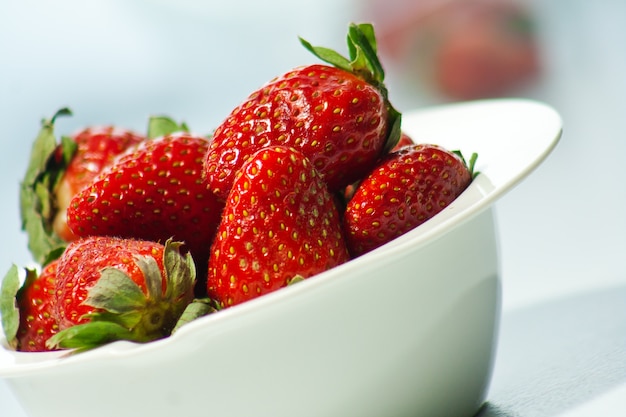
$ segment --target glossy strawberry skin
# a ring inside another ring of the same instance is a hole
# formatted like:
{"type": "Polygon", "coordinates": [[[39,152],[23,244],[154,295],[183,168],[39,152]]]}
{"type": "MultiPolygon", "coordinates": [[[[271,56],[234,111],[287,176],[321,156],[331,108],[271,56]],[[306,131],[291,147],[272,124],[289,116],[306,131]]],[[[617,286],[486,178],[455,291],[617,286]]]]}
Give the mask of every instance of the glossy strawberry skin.
{"type": "Polygon", "coordinates": [[[434,216],[460,195],[472,180],[472,174],[461,157],[437,145],[418,144],[404,147],[387,155],[380,163],[360,184],[346,208],[343,218],[347,241],[352,256],[359,256],[380,246],[418,226],[434,216]]]}
{"type": "MultiPolygon", "coordinates": [[[[85,128],[74,134],[71,138],[76,143],[76,150],[61,179],[55,191],[57,212],[53,222],[53,228],[56,234],[66,241],[71,241],[77,238],[67,225],[66,210],[73,196],[87,186],[104,168],[112,163],[116,157],[131,147],[136,145],[145,140],[143,136],[126,129],[113,126],[98,126],[85,128]]],[[[57,153],[61,151],[59,146],[57,153]]]]}
{"type": "Polygon", "coordinates": [[[43,268],[40,274],[31,282],[27,282],[16,297],[20,315],[20,321],[17,336],[18,343],[17,350],[27,352],[40,352],[49,350],[45,343],[47,339],[58,332],[58,323],[54,310],[56,302],[55,288],[57,265],[58,261],[53,261],[43,268]]]}
{"type": "Polygon", "coordinates": [[[77,236],[105,235],[165,242],[169,238],[185,242],[185,246],[199,264],[206,264],[210,245],[219,221],[223,205],[207,188],[202,175],[204,157],[208,147],[208,139],[188,133],[176,133],[144,142],[132,152],[124,155],[100,175],[87,187],[74,197],[68,209],[68,224],[77,236]]]}
{"type": "MultiPolygon", "coordinates": [[[[340,206],[345,210],[345,204],[351,199],[355,192],[358,185],[358,181],[354,183],[347,186],[339,196],[341,196],[340,202],[340,206]]],[[[400,138],[397,143],[391,151],[396,151],[406,146],[415,144],[414,140],[405,132],[401,132],[400,138]]]]}
{"type": "Polygon", "coordinates": [[[116,268],[124,272],[145,292],[145,280],[142,272],[136,262],[136,256],[149,256],[155,259],[160,269],[163,270],[163,245],[148,241],[110,237],[94,236],[71,242],[58,260],[57,275],[55,287],[57,301],[55,305],[55,313],[61,330],[89,321],[82,316],[95,310],[83,302],[87,299],[88,291],[99,279],[103,269],[109,267],[116,268]]]}
{"type": "Polygon", "coordinates": [[[255,152],[264,147],[274,145],[289,146],[297,149],[310,159],[314,166],[322,175],[332,192],[356,180],[370,169],[381,153],[387,139],[389,129],[386,104],[382,93],[369,83],[349,72],[326,65],[311,65],[294,69],[271,81],[238,106],[216,130],[207,157],[205,169],[210,188],[222,198],[226,197],[238,168],[255,152]]]}
{"type": "Polygon", "coordinates": [[[312,163],[297,150],[281,147],[269,147],[259,151],[243,165],[236,178],[227,200],[222,222],[213,245],[209,263],[208,294],[215,299],[224,307],[232,306],[284,287],[295,276],[306,278],[338,265],[348,260],[349,256],[341,229],[339,215],[332,196],[312,163]]]}
{"type": "Polygon", "coordinates": [[[118,155],[125,151],[130,147],[136,145],[145,140],[145,137],[129,130],[113,126],[105,126],[101,127],[89,127],[82,130],[73,135],[73,139],[77,145],[76,153],[72,159],[66,170],[66,175],[73,185],[76,190],[80,190],[90,183],[92,179],[100,173],[104,167],[111,164],[118,155]]]}

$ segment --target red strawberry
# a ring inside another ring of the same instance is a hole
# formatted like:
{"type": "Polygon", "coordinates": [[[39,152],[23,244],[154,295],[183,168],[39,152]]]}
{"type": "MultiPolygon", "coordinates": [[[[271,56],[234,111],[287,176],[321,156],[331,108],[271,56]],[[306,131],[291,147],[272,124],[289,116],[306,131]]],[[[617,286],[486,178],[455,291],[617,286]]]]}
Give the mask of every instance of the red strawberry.
{"type": "MultiPolygon", "coordinates": [[[[339,196],[341,205],[345,210],[345,205],[352,197],[358,186],[359,181],[354,183],[347,186],[339,196]]],[[[397,143],[391,151],[395,151],[409,145],[413,145],[415,142],[409,135],[404,132],[401,132],[401,136],[397,143]]]]}
{"type": "Polygon", "coordinates": [[[204,158],[209,143],[206,138],[188,133],[180,132],[143,142],[131,153],[125,154],[73,198],[68,210],[68,224],[75,234],[80,236],[103,235],[142,239],[162,242],[171,237],[178,241],[183,241],[198,265],[206,265],[211,242],[218,224],[223,205],[207,188],[202,175],[204,158]]]}
{"type": "Polygon", "coordinates": [[[153,242],[137,240],[95,236],[71,242],[58,261],[56,287],[57,301],[55,311],[61,331],[48,341],[48,346],[87,349],[115,340],[127,340],[146,342],[168,336],[188,304],[192,301],[195,278],[195,268],[190,256],[184,257],[179,254],[180,243],[167,242],[163,245],[153,242]]]}
{"type": "Polygon", "coordinates": [[[261,148],[276,145],[294,147],[307,156],[326,181],[332,193],[353,182],[370,170],[383,151],[392,148],[399,136],[400,115],[388,102],[386,89],[383,83],[384,73],[376,54],[376,43],[371,25],[351,25],[348,39],[352,62],[325,48],[314,47],[302,39],[302,44],[319,57],[335,66],[313,65],[296,68],[267,83],[236,108],[216,130],[207,156],[205,169],[209,187],[222,198],[226,198],[237,171],[248,158],[261,148]]]}
{"type": "Polygon", "coordinates": [[[284,287],[295,277],[306,278],[345,262],[349,257],[345,244],[335,203],[320,175],[307,158],[295,149],[275,146],[262,149],[246,161],[238,173],[228,196],[224,213],[209,259],[208,294],[224,307],[228,307],[284,287]]]}
{"type": "Polygon", "coordinates": [[[2,319],[2,325],[8,345],[17,350],[28,352],[47,351],[46,340],[58,331],[58,324],[54,314],[54,306],[56,302],[55,289],[57,262],[53,261],[43,268],[40,275],[35,270],[25,269],[25,279],[20,288],[20,272],[17,266],[13,265],[2,280],[2,286],[0,294],[0,315],[2,319]]]}
{"type": "Polygon", "coordinates": [[[57,261],[53,261],[44,267],[39,276],[34,272],[29,273],[23,287],[18,294],[17,299],[20,315],[19,329],[17,334],[18,342],[18,350],[31,352],[49,350],[45,344],[48,338],[57,333],[59,328],[53,310],[56,303],[55,288],[57,265],[57,261]]]}
{"type": "Polygon", "coordinates": [[[349,248],[352,256],[358,256],[376,248],[418,226],[435,215],[452,202],[471,182],[473,174],[474,155],[468,168],[461,156],[435,145],[420,144],[405,147],[387,155],[375,169],[362,181],[348,204],[344,213],[344,225],[349,248]]]}
{"type": "Polygon", "coordinates": [[[404,7],[395,7],[387,0],[368,1],[370,9],[365,13],[370,16],[386,15],[384,19],[379,19],[378,25],[380,49],[406,74],[410,74],[423,82],[422,90],[433,90],[439,99],[458,100],[468,100],[519,94],[518,90],[539,77],[542,71],[542,57],[535,17],[528,2],[505,0],[430,1],[395,1],[404,7]]]}
{"type": "Polygon", "coordinates": [[[57,210],[53,223],[53,231],[65,241],[71,241],[77,239],[67,225],[66,210],[73,196],[87,186],[104,168],[112,163],[115,157],[122,153],[132,146],[142,142],[145,138],[129,130],[111,126],[89,127],[78,132],[70,138],[75,142],[76,149],[75,153],[68,165],[55,191],[57,210]]]}
{"type": "Polygon", "coordinates": [[[62,108],[50,120],[43,120],[41,130],[32,147],[29,164],[20,189],[20,196],[22,227],[28,233],[30,251],[38,262],[44,264],[58,255],[66,241],[75,239],[65,222],[66,209],[71,197],[84,186],[116,156],[131,146],[143,140],[143,137],[124,129],[110,127],[98,128],[88,128],[70,137],[63,136],[58,144],[54,132],[54,125],[57,117],[71,114],[70,109],[62,108]]]}

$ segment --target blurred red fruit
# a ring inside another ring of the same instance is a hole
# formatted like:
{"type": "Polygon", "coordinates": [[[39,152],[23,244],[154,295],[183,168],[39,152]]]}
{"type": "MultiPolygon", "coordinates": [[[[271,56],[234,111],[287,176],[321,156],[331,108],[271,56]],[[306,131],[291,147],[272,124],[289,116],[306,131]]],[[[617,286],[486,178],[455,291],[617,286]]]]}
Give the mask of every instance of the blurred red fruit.
{"type": "Polygon", "coordinates": [[[436,92],[454,100],[466,100],[505,96],[524,86],[540,73],[539,47],[531,10],[518,1],[510,0],[435,0],[416,2],[399,0],[373,1],[368,11],[374,18],[375,25],[377,17],[382,21],[378,27],[380,53],[389,55],[390,60],[401,66],[436,92]]]}

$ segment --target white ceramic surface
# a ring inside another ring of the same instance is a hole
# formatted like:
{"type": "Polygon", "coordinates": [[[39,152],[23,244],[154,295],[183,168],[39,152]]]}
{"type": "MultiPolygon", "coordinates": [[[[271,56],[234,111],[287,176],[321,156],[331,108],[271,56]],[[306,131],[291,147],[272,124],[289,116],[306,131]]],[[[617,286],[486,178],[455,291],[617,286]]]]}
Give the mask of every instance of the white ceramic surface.
{"type": "Polygon", "coordinates": [[[533,171],[553,149],[561,135],[561,117],[550,107],[534,101],[507,99],[453,105],[405,113],[404,129],[418,141],[437,143],[452,149],[461,149],[466,156],[477,151],[479,176],[457,200],[429,222],[369,254],[299,284],[193,322],[168,339],[143,345],[120,342],[78,355],[16,353],[0,348],[0,373],[31,416],[135,416],[140,413],[157,417],[177,415],[282,416],[472,416],[485,399],[494,358],[500,305],[500,285],[497,238],[492,203],[533,171]]]}

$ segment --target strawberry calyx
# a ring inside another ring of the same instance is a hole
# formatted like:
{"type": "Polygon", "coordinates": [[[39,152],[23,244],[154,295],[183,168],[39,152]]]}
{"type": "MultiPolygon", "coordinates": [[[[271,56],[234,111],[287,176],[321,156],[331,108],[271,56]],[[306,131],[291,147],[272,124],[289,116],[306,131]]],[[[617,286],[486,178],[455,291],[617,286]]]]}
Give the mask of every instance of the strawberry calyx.
{"type": "Polygon", "coordinates": [[[164,289],[162,272],[154,258],[150,256],[137,256],[135,261],[141,270],[145,279],[146,293],[124,272],[115,268],[104,268],[98,281],[89,291],[85,304],[94,307],[95,311],[84,316],[90,321],[60,331],[48,340],[46,344],[50,348],[74,349],[78,352],[92,349],[114,341],[123,340],[144,343],[160,339],[170,335],[187,307],[193,300],[193,292],[196,276],[195,266],[190,254],[181,255],[179,248],[183,243],[170,241],[166,241],[163,257],[165,284],[164,289]]]}
{"type": "Polygon", "coordinates": [[[189,133],[189,128],[185,122],[178,123],[171,118],[167,116],[163,115],[155,115],[150,117],[148,122],[147,137],[149,139],[154,139],[158,137],[169,135],[174,133],[181,132],[189,133]]]}
{"type": "Polygon", "coordinates": [[[199,318],[215,312],[221,309],[221,307],[217,301],[209,297],[195,299],[187,306],[177,322],[172,332],[173,335],[182,326],[199,318]]]}
{"type": "Polygon", "coordinates": [[[301,44],[318,58],[336,67],[360,77],[377,88],[384,97],[389,119],[390,131],[384,149],[385,154],[395,147],[401,136],[401,113],[391,105],[388,96],[388,91],[384,82],[385,72],[377,53],[377,43],[373,25],[369,23],[350,23],[348,31],[347,40],[349,59],[329,48],[318,46],[314,46],[303,38],[299,37],[301,44]]]}
{"type": "Polygon", "coordinates": [[[54,124],[58,117],[73,114],[69,108],[61,108],[49,119],[42,120],[42,126],[33,144],[29,161],[26,172],[20,186],[20,212],[22,223],[22,228],[28,235],[28,247],[35,260],[43,266],[61,254],[66,243],[53,230],[53,223],[56,212],[54,200],[54,191],[77,149],[76,143],[68,137],[63,136],[58,144],[54,132],[54,124]]]}
{"type": "Polygon", "coordinates": [[[386,95],[387,90],[384,84],[385,73],[381,63],[377,55],[377,49],[375,36],[373,26],[367,23],[363,24],[350,23],[347,39],[349,58],[347,58],[335,51],[329,48],[318,46],[314,46],[300,36],[299,40],[304,47],[320,59],[336,67],[357,75],[378,88],[386,95]]]}
{"type": "Polygon", "coordinates": [[[290,286],[303,281],[306,279],[301,275],[297,274],[292,277],[293,278],[288,279],[287,284],[287,286],[290,286]]]}
{"type": "Polygon", "coordinates": [[[478,154],[474,152],[470,157],[469,162],[469,164],[466,160],[464,156],[460,150],[453,150],[451,152],[457,155],[461,159],[468,170],[470,174],[470,176],[473,180],[480,172],[479,171],[475,171],[475,167],[478,156],[478,154]]]}

